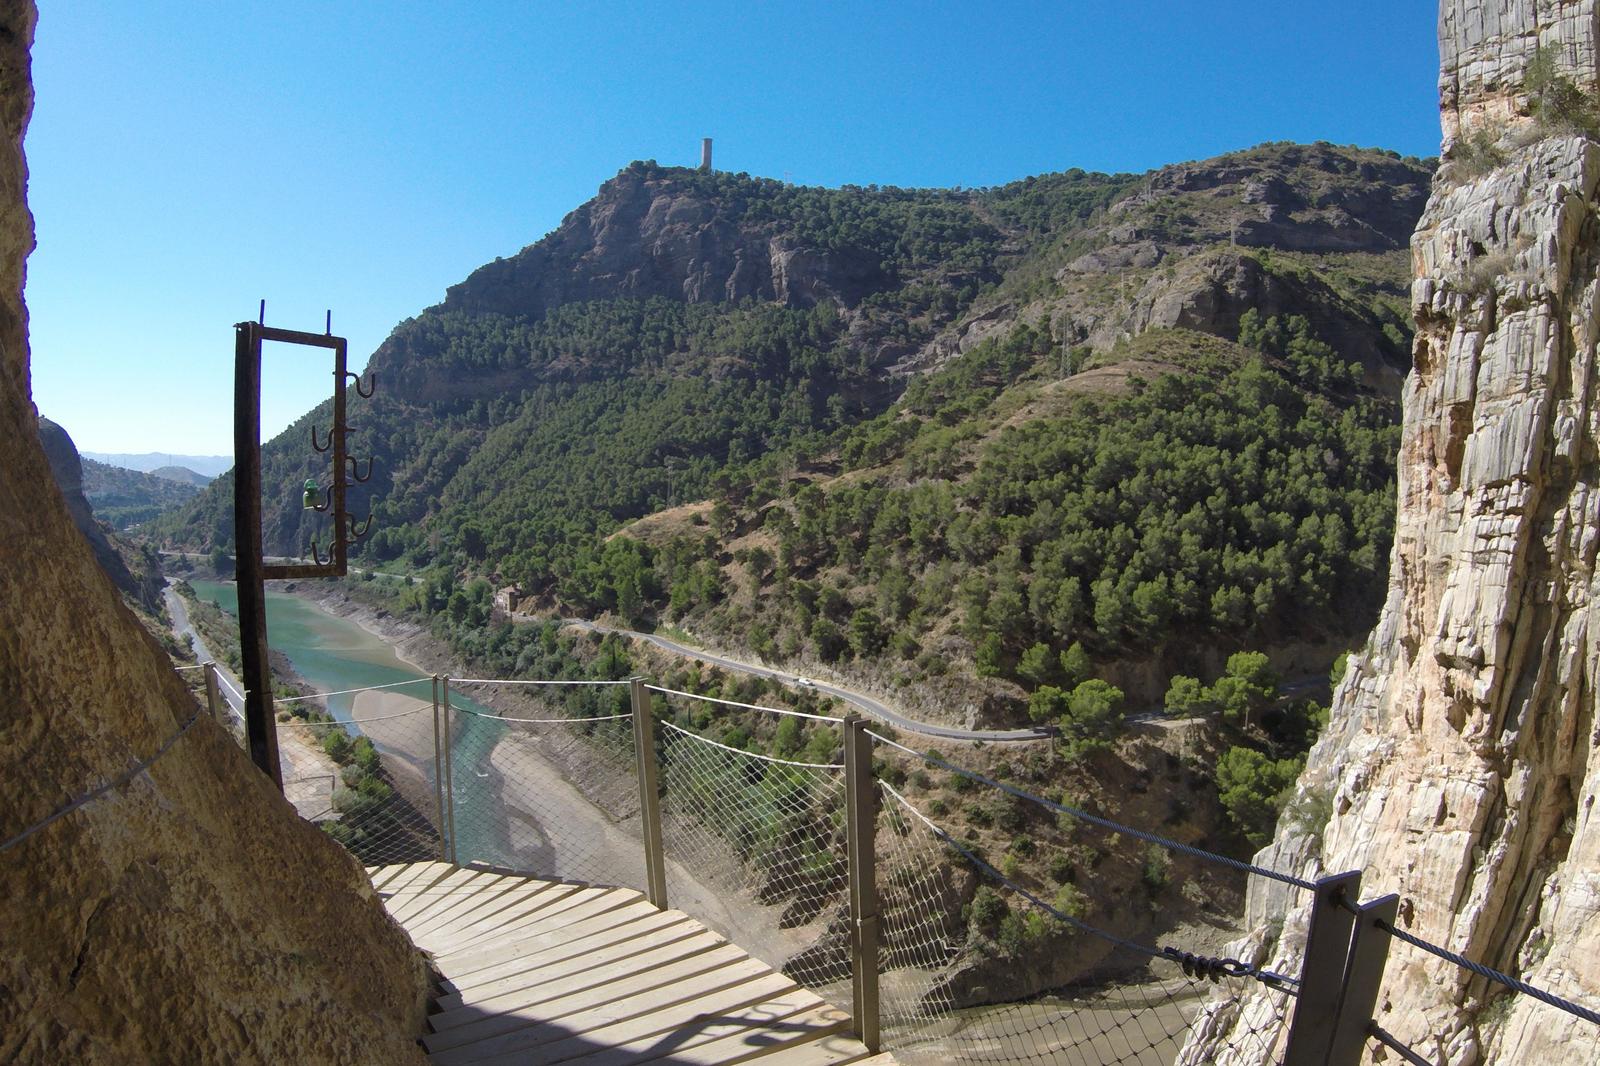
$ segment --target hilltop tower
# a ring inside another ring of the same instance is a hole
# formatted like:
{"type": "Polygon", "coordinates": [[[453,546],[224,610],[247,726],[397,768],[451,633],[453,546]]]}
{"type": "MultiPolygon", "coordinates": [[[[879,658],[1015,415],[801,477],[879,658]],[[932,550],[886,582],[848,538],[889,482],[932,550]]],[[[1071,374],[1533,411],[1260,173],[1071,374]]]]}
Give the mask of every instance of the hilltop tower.
{"type": "Polygon", "coordinates": [[[702,139],[700,170],[704,172],[710,172],[712,169],[712,138],[707,137],[702,139]]]}

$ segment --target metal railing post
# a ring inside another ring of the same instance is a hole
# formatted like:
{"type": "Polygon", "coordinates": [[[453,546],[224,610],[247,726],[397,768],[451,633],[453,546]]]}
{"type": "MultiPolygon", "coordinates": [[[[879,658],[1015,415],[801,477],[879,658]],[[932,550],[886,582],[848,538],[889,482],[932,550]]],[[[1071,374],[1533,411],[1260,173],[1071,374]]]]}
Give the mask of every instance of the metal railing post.
{"type": "Polygon", "coordinates": [[[448,845],[446,861],[458,865],[457,838],[454,817],[452,713],[450,694],[450,679],[448,675],[441,677],[444,767],[444,817],[448,830],[448,845]]]}
{"type": "Polygon", "coordinates": [[[449,861],[448,828],[445,821],[444,802],[445,777],[444,772],[444,759],[440,728],[440,676],[436,674],[432,676],[432,699],[435,769],[435,786],[434,793],[436,820],[440,841],[440,861],[449,861]]]}
{"type": "Polygon", "coordinates": [[[635,676],[629,680],[642,830],[644,849],[647,899],[659,909],[667,909],[667,892],[660,804],[658,763],[656,755],[654,723],[650,697],[644,677],[635,676]]]}
{"type": "Polygon", "coordinates": [[[1316,881],[1302,973],[1282,1066],[1326,1066],[1341,1001],[1344,996],[1347,965],[1349,961],[1361,875],[1359,871],[1321,877],[1316,881]]]}
{"type": "Polygon", "coordinates": [[[879,944],[879,916],[875,877],[876,806],[877,792],[872,768],[873,744],[867,729],[868,721],[850,712],[841,726],[844,743],[846,814],[851,921],[852,1020],[856,1034],[870,1053],[877,1053],[880,1047],[878,962],[879,944]]]}
{"type": "Polygon", "coordinates": [[[221,707],[221,697],[216,663],[208,660],[204,665],[203,671],[207,708],[214,720],[221,724],[227,725],[230,717],[221,707]]]}
{"type": "Polygon", "coordinates": [[[1369,1039],[1373,1015],[1392,938],[1378,923],[1392,926],[1398,911],[1399,895],[1391,894],[1360,906],[1356,916],[1343,996],[1339,1006],[1326,1066],[1357,1066],[1369,1039]]]}

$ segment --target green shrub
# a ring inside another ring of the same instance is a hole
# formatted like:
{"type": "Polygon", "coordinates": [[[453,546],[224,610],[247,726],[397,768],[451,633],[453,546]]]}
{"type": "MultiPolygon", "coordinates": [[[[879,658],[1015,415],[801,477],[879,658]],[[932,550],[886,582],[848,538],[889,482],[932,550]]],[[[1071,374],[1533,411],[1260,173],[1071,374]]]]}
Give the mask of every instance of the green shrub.
{"type": "Polygon", "coordinates": [[[1141,880],[1148,892],[1153,896],[1159,893],[1169,885],[1171,878],[1171,859],[1166,849],[1160,845],[1152,843],[1148,845],[1144,852],[1141,868],[1141,880]]]}
{"type": "Polygon", "coordinates": [[[987,886],[982,886],[977,889],[972,900],[965,908],[967,918],[970,925],[974,930],[986,935],[992,932],[1010,912],[1009,905],[999,893],[987,886]]]}
{"type": "Polygon", "coordinates": [[[1600,120],[1593,99],[1570,78],[1557,71],[1558,51],[1541,45],[1536,50],[1524,73],[1524,86],[1528,92],[1531,113],[1543,129],[1552,133],[1578,133],[1593,137],[1600,135],[1600,120]]]}
{"type": "Polygon", "coordinates": [[[1232,747],[1218,761],[1216,779],[1220,801],[1231,819],[1253,847],[1260,848],[1270,840],[1277,818],[1302,767],[1302,760],[1297,758],[1273,760],[1260,752],[1245,747],[1232,747]]]}
{"type": "Polygon", "coordinates": [[[1073,918],[1083,920],[1089,912],[1089,902],[1087,898],[1074,884],[1064,883],[1058,889],[1054,899],[1055,909],[1073,918]]]}
{"type": "Polygon", "coordinates": [[[322,746],[326,754],[336,762],[342,765],[350,760],[353,745],[348,735],[340,729],[332,729],[322,739],[322,746]]]}

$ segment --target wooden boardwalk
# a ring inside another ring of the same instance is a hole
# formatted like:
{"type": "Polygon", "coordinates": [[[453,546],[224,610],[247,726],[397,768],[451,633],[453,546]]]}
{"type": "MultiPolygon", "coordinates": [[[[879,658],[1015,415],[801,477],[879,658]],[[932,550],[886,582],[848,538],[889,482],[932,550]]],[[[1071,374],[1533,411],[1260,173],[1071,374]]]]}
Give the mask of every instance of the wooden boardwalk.
{"type": "Polygon", "coordinates": [[[389,911],[433,959],[443,978],[423,1041],[431,1062],[444,1066],[565,1063],[598,1066],[649,1063],[707,1066],[755,1061],[758,1066],[893,1066],[888,1054],[873,1056],[848,1032],[849,1017],[677,910],[658,911],[637,891],[509,875],[439,862],[369,868],[372,881],[389,911]]]}

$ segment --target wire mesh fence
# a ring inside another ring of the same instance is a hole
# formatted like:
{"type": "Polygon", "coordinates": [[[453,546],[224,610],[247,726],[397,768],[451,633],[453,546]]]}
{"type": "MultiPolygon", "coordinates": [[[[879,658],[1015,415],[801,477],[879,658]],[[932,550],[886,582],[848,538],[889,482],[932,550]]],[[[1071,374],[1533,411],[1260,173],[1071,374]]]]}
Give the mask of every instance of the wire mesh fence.
{"type": "MultiPolygon", "coordinates": [[[[279,738],[286,797],[369,866],[442,857],[550,877],[649,890],[634,712],[652,715],[668,905],[684,910],[843,1009],[862,1010],[850,984],[861,936],[852,911],[850,816],[864,793],[872,798],[860,838],[875,858],[876,971],[883,1045],[906,1063],[1256,1064],[1283,1060],[1301,1013],[1319,1018],[1309,957],[1306,983],[1260,968],[1265,948],[1243,961],[1218,956],[1232,948],[1167,912],[1184,909],[1172,893],[1202,885],[1199,864],[1319,893],[1328,881],[1351,877],[1347,910],[1370,917],[1384,901],[1355,904],[1356,873],[1306,882],[1037,796],[836,719],[658,688],[621,682],[465,682],[480,696],[502,685],[520,686],[514,713],[449,696],[436,714],[434,698],[392,691],[340,722],[298,700],[281,701],[279,738]],[[965,805],[961,819],[950,819],[941,786],[896,790],[911,762],[946,772],[965,805]],[[853,728],[877,739],[882,755],[869,775],[850,777],[838,756],[853,728]],[[1015,861],[1040,844],[1051,853],[1049,868],[1015,861]],[[974,812],[997,819],[997,833],[974,833],[974,812]],[[764,714],[770,724],[747,731],[743,723],[764,714]]],[[[1580,1024],[1595,1023],[1600,1013],[1393,928],[1393,909],[1369,926],[1499,988],[1499,997],[1529,996],[1580,1024]]],[[[1433,1059],[1379,1026],[1365,1006],[1354,1033],[1370,1047],[1411,1062],[1433,1059]]],[[[1335,981],[1347,953],[1335,944],[1335,981]]]]}
{"type": "MultiPolygon", "coordinates": [[[[1259,983],[1167,956],[1160,948],[1132,941],[1082,919],[1084,899],[1070,890],[1049,901],[1000,872],[884,782],[878,782],[884,805],[877,834],[879,912],[884,944],[880,956],[885,1042],[905,1062],[1169,1064],[1175,1061],[1208,1000],[1241,1002],[1259,983]],[[1042,986],[1045,993],[1018,994],[1042,986]]],[[[1281,988],[1269,999],[1275,1017],[1263,1019],[1251,1036],[1262,1041],[1286,1018],[1291,996],[1281,988]]]]}
{"type": "Polygon", "coordinates": [[[668,863],[668,900],[746,947],[764,961],[836,1004],[848,1006],[851,969],[843,765],[771,757],[703,738],[670,721],[662,721],[658,734],[663,844],[668,863]]]}
{"type": "MultiPolygon", "coordinates": [[[[645,885],[631,712],[625,682],[596,685],[515,686],[524,697],[517,713],[498,713],[452,695],[450,717],[450,823],[453,827],[453,861],[473,862],[540,876],[638,888],[645,885]]],[[[473,691],[487,693],[510,683],[477,682],[473,691]]]]}
{"type": "Polygon", "coordinates": [[[384,713],[364,713],[359,707],[349,720],[338,720],[299,701],[285,701],[289,709],[280,711],[278,743],[285,795],[303,816],[316,823],[369,866],[438,858],[441,853],[438,805],[436,801],[432,699],[390,692],[380,705],[384,713]]]}

